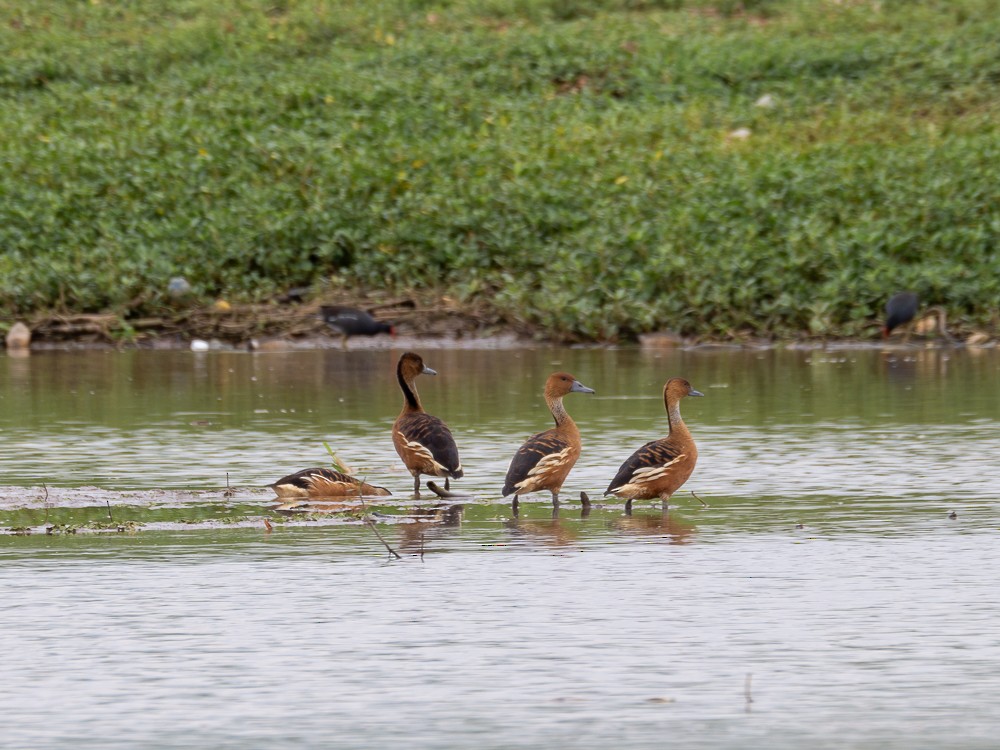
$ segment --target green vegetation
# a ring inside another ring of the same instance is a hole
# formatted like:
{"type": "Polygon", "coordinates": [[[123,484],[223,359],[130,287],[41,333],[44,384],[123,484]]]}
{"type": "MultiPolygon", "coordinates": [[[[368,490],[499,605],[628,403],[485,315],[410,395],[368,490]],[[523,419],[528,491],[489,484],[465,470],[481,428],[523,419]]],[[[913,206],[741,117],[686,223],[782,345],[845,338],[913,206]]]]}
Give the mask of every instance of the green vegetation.
{"type": "Polygon", "coordinates": [[[161,305],[170,276],[189,278],[197,299],[255,300],[301,284],[429,289],[494,305],[507,315],[568,338],[606,338],[669,327],[686,333],[855,334],[864,331],[890,292],[909,287],[969,325],[993,326],[1000,295],[1000,18],[993,0],[473,0],[37,0],[0,4],[0,306],[18,315],[53,307],[137,316],[161,305]]]}

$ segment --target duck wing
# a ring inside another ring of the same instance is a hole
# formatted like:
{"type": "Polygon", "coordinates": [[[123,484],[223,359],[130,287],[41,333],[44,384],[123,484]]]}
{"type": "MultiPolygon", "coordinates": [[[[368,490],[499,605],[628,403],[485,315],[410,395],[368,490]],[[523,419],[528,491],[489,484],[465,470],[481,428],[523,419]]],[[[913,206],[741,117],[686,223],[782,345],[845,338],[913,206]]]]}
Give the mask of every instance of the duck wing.
{"type": "Polygon", "coordinates": [[[549,471],[557,464],[565,460],[572,450],[571,444],[553,430],[550,430],[532,435],[519,449],[512,460],[507,472],[502,493],[505,498],[519,490],[517,486],[527,479],[549,471]]]}
{"type": "Polygon", "coordinates": [[[357,495],[361,493],[369,495],[389,495],[390,493],[384,488],[368,484],[352,476],[328,468],[309,468],[284,477],[270,485],[279,497],[289,497],[314,496],[333,497],[357,495]]]}
{"type": "Polygon", "coordinates": [[[418,455],[422,455],[436,463],[449,473],[452,478],[460,478],[464,475],[456,443],[450,430],[442,420],[424,412],[417,412],[406,415],[398,424],[398,430],[410,450],[418,455]]]}
{"type": "Polygon", "coordinates": [[[666,440],[661,439],[647,443],[634,452],[622,465],[606,491],[604,495],[612,494],[615,490],[634,481],[648,481],[669,470],[671,464],[684,456],[680,448],[666,440]]]}

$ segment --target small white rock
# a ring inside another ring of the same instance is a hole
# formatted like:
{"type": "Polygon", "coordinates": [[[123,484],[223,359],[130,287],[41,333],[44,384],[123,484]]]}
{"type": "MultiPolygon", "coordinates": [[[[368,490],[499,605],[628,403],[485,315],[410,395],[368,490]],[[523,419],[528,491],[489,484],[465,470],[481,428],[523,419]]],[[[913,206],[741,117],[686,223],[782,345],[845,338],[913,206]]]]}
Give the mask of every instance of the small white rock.
{"type": "Polygon", "coordinates": [[[732,131],[727,134],[727,140],[735,141],[736,140],[743,141],[747,140],[751,137],[752,133],[749,128],[739,128],[732,131]]]}
{"type": "Polygon", "coordinates": [[[190,346],[191,351],[198,352],[202,352],[209,351],[210,347],[209,342],[199,339],[195,339],[191,341],[190,346]]]}
{"type": "Polygon", "coordinates": [[[6,345],[8,349],[13,350],[29,349],[32,334],[30,328],[22,322],[17,321],[9,330],[6,336],[6,345]]]}
{"type": "Polygon", "coordinates": [[[770,94],[764,94],[755,101],[754,106],[760,108],[771,109],[776,106],[776,99],[770,94]]]}
{"type": "Polygon", "coordinates": [[[183,277],[174,277],[169,280],[167,290],[168,294],[171,298],[178,299],[187,295],[191,290],[191,284],[183,277]]]}

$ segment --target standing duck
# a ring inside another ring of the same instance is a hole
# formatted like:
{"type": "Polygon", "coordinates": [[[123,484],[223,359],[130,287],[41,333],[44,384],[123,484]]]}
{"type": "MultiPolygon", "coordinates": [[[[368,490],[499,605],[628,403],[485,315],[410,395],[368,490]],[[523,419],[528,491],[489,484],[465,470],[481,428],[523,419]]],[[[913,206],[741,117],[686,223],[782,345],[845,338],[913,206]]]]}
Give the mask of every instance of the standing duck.
{"type": "Polygon", "coordinates": [[[393,424],[392,435],[395,448],[407,469],[414,478],[414,496],[420,497],[420,474],[445,478],[445,491],[450,489],[449,478],[461,478],[464,473],[460,461],[457,447],[451,432],[442,420],[425,412],[422,406],[414,384],[415,379],[419,374],[437,375],[436,371],[426,366],[420,356],[408,351],[400,357],[397,367],[397,378],[404,397],[403,409],[393,424]]]}
{"type": "Polygon", "coordinates": [[[552,493],[553,505],[558,505],[558,498],[561,487],[581,452],[581,439],[579,430],[563,406],[563,397],[572,392],[594,394],[594,390],[583,385],[567,372],[557,372],[548,377],[544,391],[545,400],[555,421],[555,427],[531,436],[519,449],[510,463],[502,491],[504,497],[514,494],[513,507],[517,507],[519,494],[548,490],[552,493]]]}
{"type": "Polygon", "coordinates": [[[314,498],[376,496],[387,496],[392,495],[387,489],[364,482],[342,472],[324,468],[309,468],[284,477],[269,485],[280,498],[314,498]]]}
{"type": "Polygon", "coordinates": [[[668,419],[669,432],[666,437],[645,444],[623,463],[605,493],[626,499],[625,511],[630,514],[633,500],[662,499],[665,510],[672,494],[684,484],[695,468],[698,453],[695,443],[680,414],[679,402],[686,396],[704,396],[701,392],[694,390],[688,381],[682,378],[671,378],[664,386],[664,401],[668,419]]]}
{"type": "Polygon", "coordinates": [[[900,292],[891,296],[886,305],[886,319],[882,329],[883,338],[888,338],[893,329],[910,322],[916,315],[918,308],[918,296],[912,292],[900,292]]]}
{"type": "Polygon", "coordinates": [[[342,306],[321,306],[320,313],[323,320],[330,328],[342,336],[342,348],[346,349],[348,338],[352,336],[373,336],[383,332],[395,336],[395,330],[391,324],[377,321],[367,312],[354,308],[342,306]]]}

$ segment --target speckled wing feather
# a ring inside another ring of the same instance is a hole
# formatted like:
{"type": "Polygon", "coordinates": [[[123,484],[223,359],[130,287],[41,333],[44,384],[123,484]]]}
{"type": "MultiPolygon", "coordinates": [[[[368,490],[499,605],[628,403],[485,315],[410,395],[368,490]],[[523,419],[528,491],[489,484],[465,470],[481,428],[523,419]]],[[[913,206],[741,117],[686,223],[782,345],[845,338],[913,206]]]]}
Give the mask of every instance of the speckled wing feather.
{"type": "Polygon", "coordinates": [[[331,469],[321,468],[309,468],[284,477],[270,485],[279,497],[294,497],[321,496],[336,497],[357,495],[361,493],[373,495],[390,495],[389,491],[384,488],[369,484],[349,475],[331,469]]]}
{"type": "Polygon", "coordinates": [[[663,439],[647,443],[634,452],[622,465],[606,491],[605,495],[611,494],[615,490],[629,483],[637,471],[657,467],[663,467],[675,460],[682,454],[678,447],[663,439]]]}
{"type": "Polygon", "coordinates": [[[541,470],[550,458],[565,454],[571,447],[569,443],[561,437],[554,430],[550,430],[532,435],[516,453],[508,469],[502,493],[504,497],[511,495],[517,491],[517,485],[541,470]]]}
{"type": "Polygon", "coordinates": [[[407,414],[398,425],[399,432],[408,443],[415,443],[425,448],[433,460],[446,469],[453,479],[463,477],[463,473],[456,443],[450,430],[439,418],[423,412],[407,414]]]}

